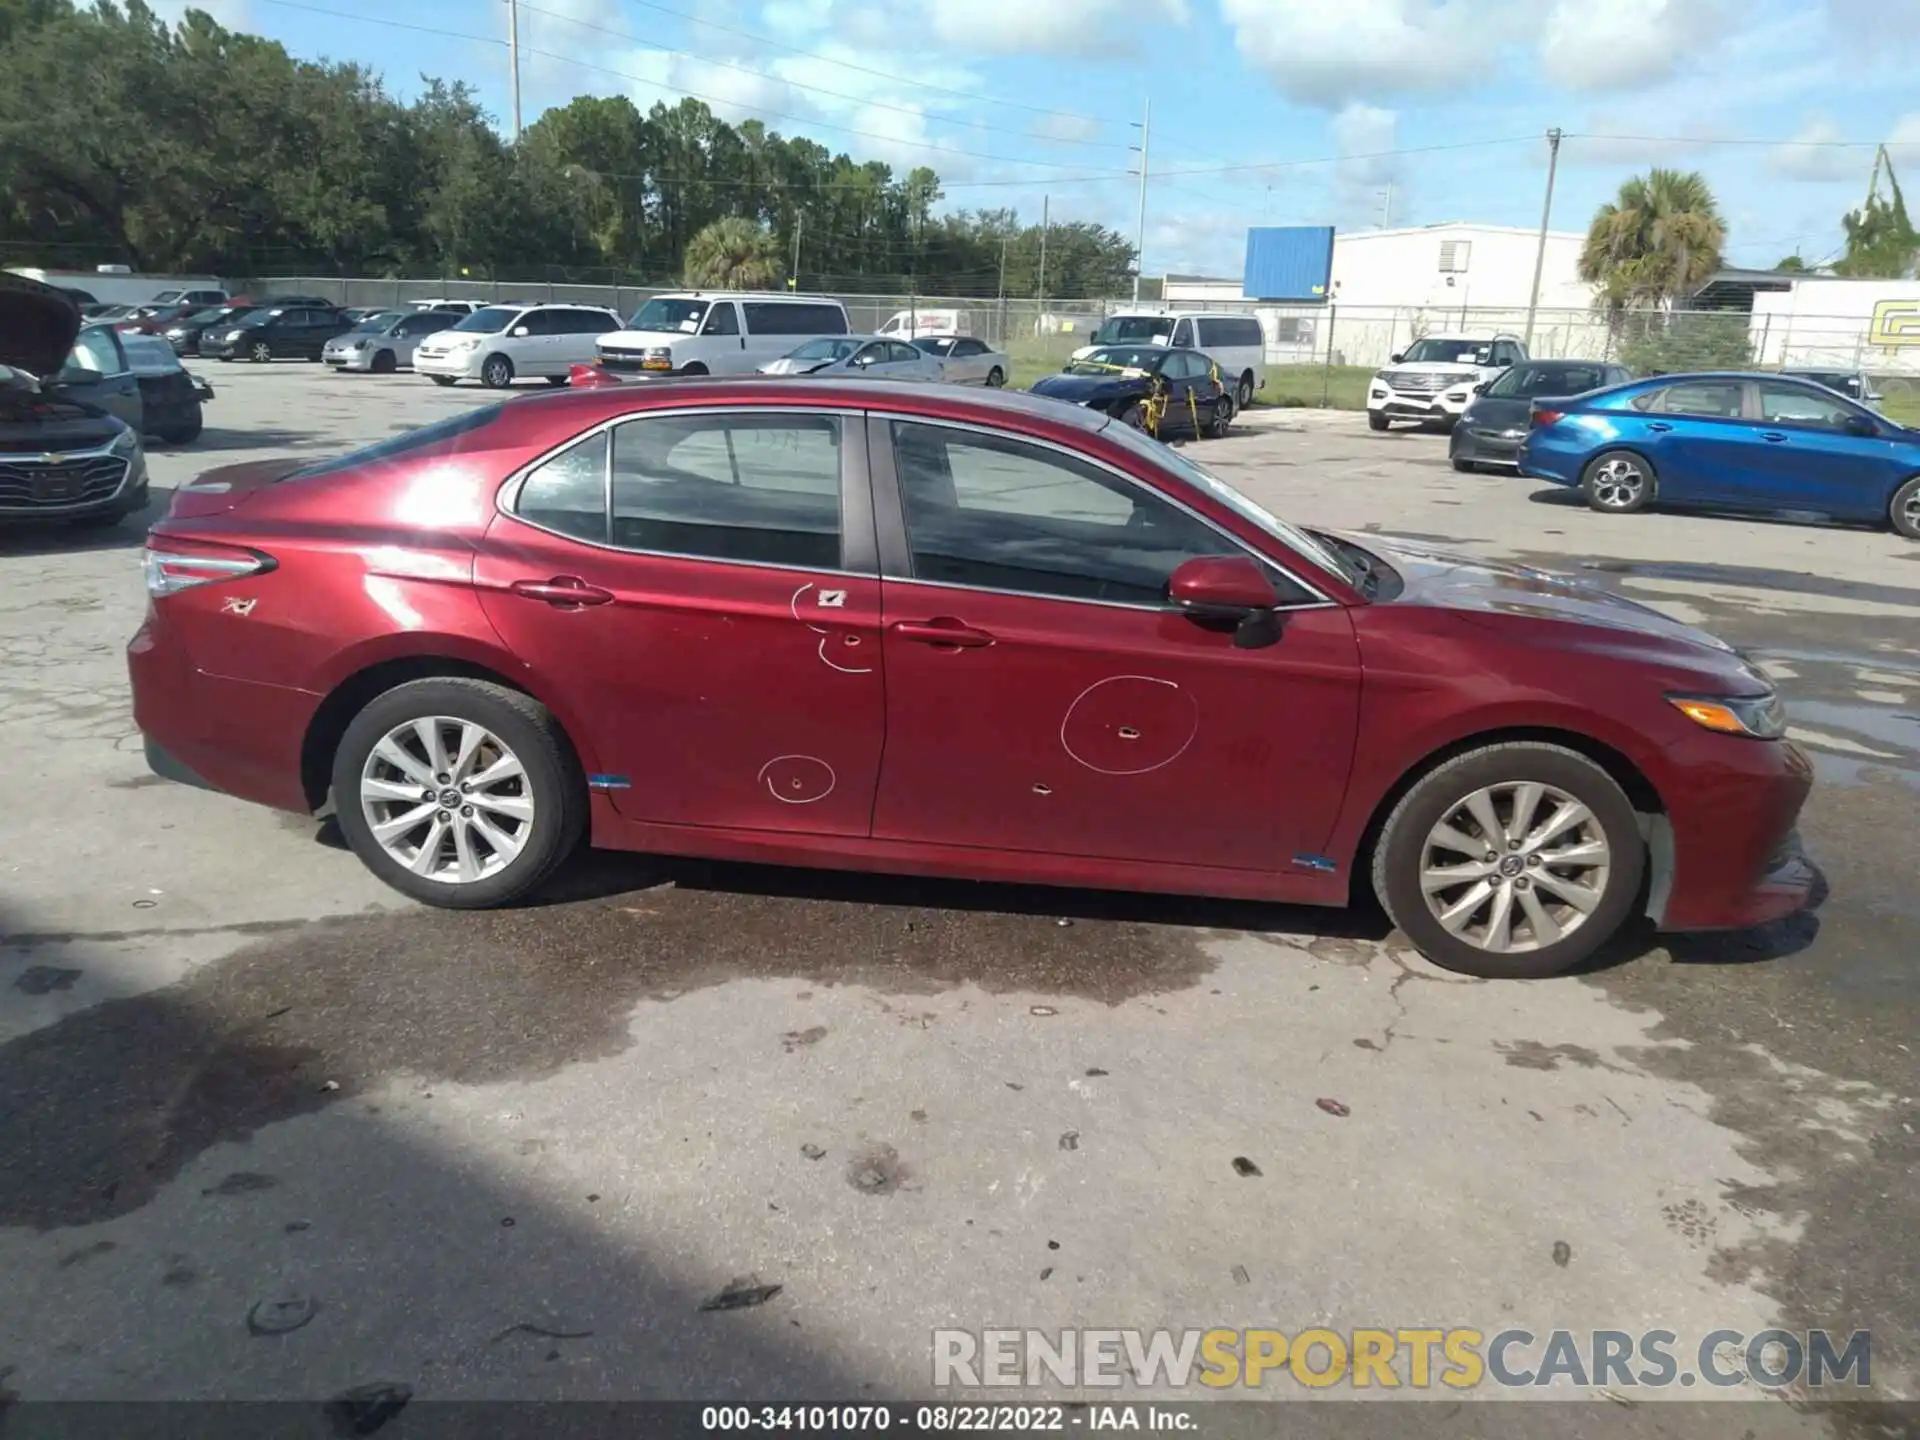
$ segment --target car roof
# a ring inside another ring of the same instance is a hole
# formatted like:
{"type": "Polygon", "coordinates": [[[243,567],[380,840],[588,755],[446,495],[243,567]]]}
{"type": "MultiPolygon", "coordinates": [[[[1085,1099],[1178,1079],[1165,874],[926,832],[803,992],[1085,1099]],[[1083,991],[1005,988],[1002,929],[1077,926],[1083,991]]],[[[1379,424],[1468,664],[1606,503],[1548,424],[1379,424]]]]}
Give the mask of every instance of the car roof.
{"type": "Polygon", "coordinates": [[[754,292],[681,290],[664,292],[646,299],[690,300],[747,300],[780,303],[792,303],[797,302],[842,304],[839,300],[829,295],[786,292],[754,292]]]}

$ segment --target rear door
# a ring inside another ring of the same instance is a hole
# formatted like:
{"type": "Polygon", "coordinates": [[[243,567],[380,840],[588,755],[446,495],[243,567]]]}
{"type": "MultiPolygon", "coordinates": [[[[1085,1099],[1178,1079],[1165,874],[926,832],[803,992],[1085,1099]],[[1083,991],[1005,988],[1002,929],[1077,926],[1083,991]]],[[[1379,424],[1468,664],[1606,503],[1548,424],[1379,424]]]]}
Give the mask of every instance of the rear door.
{"type": "Polygon", "coordinates": [[[885,720],[877,580],[862,423],[841,412],[780,407],[652,412],[603,425],[509,483],[474,566],[483,604],[496,629],[586,738],[591,782],[629,822],[864,837],[869,833],[885,720]]]}
{"type": "Polygon", "coordinates": [[[1361,676],[1347,612],[1276,571],[1276,584],[1293,609],[1279,644],[1250,650],[1168,608],[1165,587],[1174,567],[1192,556],[1248,553],[1234,538],[1120,473],[1047,444],[960,425],[874,418],[869,428],[884,582],[887,744],[874,820],[875,839],[1278,872],[1322,848],[1346,791],[1361,676]]]}
{"type": "Polygon", "coordinates": [[[108,326],[92,326],[82,329],[59,377],[62,391],[77,400],[101,407],[136,430],[143,429],[144,417],[140,387],[118,335],[108,326]]]}
{"type": "Polygon", "coordinates": [[[1756,429],[1745,417],[1745,385],[1740,380],[1682,380],[1651,396],[1643,424],[1648,452],[1655,467],[1660,495],[1675,501],[1738,505],[1744,503],[1754,486],[1750,468],[1755,458],[1756,429]]]}

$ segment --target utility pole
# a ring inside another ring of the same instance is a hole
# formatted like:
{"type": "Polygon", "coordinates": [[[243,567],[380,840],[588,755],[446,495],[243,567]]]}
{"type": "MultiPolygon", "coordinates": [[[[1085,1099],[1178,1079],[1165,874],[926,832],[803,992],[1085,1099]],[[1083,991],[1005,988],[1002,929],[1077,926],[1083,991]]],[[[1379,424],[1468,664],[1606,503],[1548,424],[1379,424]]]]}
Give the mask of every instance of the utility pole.
{"type": "Polygon", "coordinates": [[[1004,343],[1006,339],[1006,325],[1007,305],[1005,287],[1006,265],[1010,235],[1003,233],[1000,251],[999,276],[997,287],[996,343],[1004,343]]]}
{"type": "Polygon", "coordinates": [[[1050,196],[1043,194],[1043,219],[1039,258],[1037,293],[1039,312],[1036,318],[1036,335],[1040,334],[1043,326],[1046,288],[1046,260],[1048,235],[1050,227],[1050,196]]]}
{"type": "Polygon", "coordinates": [[[1142,144],[1138,148],[1140,156],[1136,259],[1132,298],[1135,304],[1139,303],[1141,282],[1144,265],[1144,249],[1150,140],[1151,100],[1149,95],[1144,102],[1143,119],[1139,126],[1142,136],[1142,144]]]}
{"type": "Polygon", "coordinates": [[[800,270],[801,238],[804,221],[804,212],[795,210],[793,243],[789,290],[797,292],[797,283],[800,270]]]}
{"type": "Polygon", "coordinates": [[[512,122],[512,138],[517,144],[521,134],[521,95],[517,17],[518,7],[517,0],[507,0],[509,39],[509,52],[512,122]]]}
{"type": "Polygon", "coordinates": [[[1557,167],[1557,158],[1562,136],[1561,128],[1555,127],[1546,131],[1550,149],[1548,173],[1537,245],[1535,266],[1523,340],[1530,350],[1539,300],[1557,167]]]}

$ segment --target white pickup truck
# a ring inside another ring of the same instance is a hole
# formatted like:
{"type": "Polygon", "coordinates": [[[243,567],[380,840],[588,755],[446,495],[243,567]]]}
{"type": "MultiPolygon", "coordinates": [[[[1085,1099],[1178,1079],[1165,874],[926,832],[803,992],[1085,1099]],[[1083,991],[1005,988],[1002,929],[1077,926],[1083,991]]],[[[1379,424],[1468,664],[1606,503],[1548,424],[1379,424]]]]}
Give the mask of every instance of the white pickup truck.
{"type": "Polygon", "coordinates": [[[1408,420],[1451,430],[1472,398],[1475,386],[1493,379],[1513,364],[1530,358],[1526,347],[1516,336],[1499,334],[1478,336],[1430,335],[1416,340],[1405,352],[1392,355],[1390,365],[1376,373],[1369,383],[1367,401],[1369,429],[1386,432],[1393,420],[1408,420]]]}

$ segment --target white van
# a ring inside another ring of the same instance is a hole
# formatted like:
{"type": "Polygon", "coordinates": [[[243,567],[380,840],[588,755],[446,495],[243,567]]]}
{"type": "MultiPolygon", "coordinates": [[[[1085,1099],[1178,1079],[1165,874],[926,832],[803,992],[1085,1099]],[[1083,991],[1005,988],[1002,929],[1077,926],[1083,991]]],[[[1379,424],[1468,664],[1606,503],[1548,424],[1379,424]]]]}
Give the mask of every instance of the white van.
{"type": "Polygon", "coordinates": [[[1224,376],[1235,385],[1236,408],[1244,409],[1266,381],[1266,341],[1259,319],[1242,313],[1186,313],[1172,314],[1131,313],[1111,316],[1094,331],[1087,344],[1075,351],[1074,358],[1081,358],[1100,346],[1125,343],[1167,345],[1201,350],[1219,366],[1224,376]]]}
{"type": "Polygon", "coordinates": [[[486,306],[460,318],[449,328],[423,338],[413,353],[413,369],[445,387],[461,379],[475,379],[489,388],[504,388],[520,378],[540,377],[554,385],[565,384],[572,366],[593,360],[598,337],[620,321],[614,312],[595,306],[565,304],[500,304],[486,306]]]}
{"type": "Polygon", "coordinates": [[[965,310],[953,309],[917,309],[896,312],[876,332],[882,337],[910,342],[918,338],[937,336],[971,336],[971,313],[965,310]]]}
{"type": "Polygon", "coordinates": [[[807,339],[851,333],[846,312],[841,302],[825,297],[758,293],[686,293],[654,297],[643,304],[621,329],[599,337],[598,364],[614,374],[655,376],[753,373],[762,365],[786,355],[807,339]]]}

